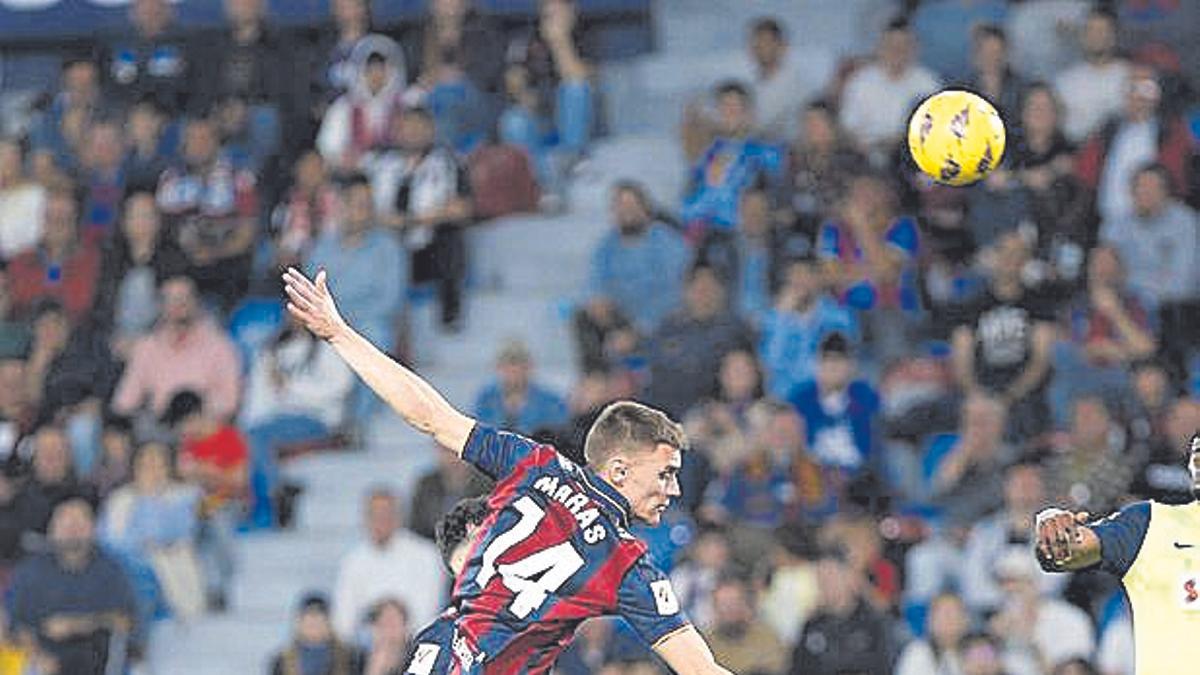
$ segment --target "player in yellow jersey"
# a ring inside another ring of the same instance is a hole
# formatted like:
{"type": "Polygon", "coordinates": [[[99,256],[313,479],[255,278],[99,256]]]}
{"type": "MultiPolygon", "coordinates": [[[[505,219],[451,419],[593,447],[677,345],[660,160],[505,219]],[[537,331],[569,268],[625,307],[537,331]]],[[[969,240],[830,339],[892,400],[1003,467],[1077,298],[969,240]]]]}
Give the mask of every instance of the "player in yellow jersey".
{"type": "MultiPolygon", "coordinates": [[[[1090,524],[1088,515],[1051,507],[1038,514],[1036,521],[1036,555],[1043,569],[1054,573],[1096,567],[1121,577],[1132,608],[1136,674],[1141,675],[1195,674],[1200,659],[1200,500],[1178,506],[1149,501],[1139,501],[1106,518],[1090,524]]],[[[1188,460],[1194,495],[1200,498],[1200,432],[1192,436],[1188,460]]]]}

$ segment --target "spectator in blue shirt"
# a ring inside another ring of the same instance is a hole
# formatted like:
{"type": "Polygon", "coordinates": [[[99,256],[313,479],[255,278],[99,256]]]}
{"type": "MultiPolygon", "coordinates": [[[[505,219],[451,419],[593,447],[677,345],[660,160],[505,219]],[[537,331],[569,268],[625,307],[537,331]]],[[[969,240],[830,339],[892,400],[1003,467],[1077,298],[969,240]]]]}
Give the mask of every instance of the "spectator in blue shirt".
{"type": "Polygon", "coordinates": [[[815,378],[800,385],[788,399],[805,421],[810,455],[822,466],[839,468],[850,474],[857,474],[872,462],[875,445],[874,420],[880,406],[879,394],[865,381],[853,379],[857,365],[848,338],[840,333],[832,333],[822,341],[815,378]]]}
{"type": "Polygon", "coordinates": [[[759,345],[759,355],[765,372],[768,392],[776,398],[785,399],[798,385],[814,376],[819,346],[831,333],[840,332],[849,337],[857,334],[857,324],[853,316],[822,290],[819,272],[812,258],[797,258],[787,266],[782,287],[776,296],[775,306],[766,312],[762,321],[759,345]]]}
{"type": "Polygon", "coordinates": [[[563,427],[567,422],[570,415],[565,401],[560,395],[530,380],[533,364],[528,348],[521,341],[511,341],[500,350],[496,365],[497,379],[483,388],[476,398],[475,414],[478,419],[487,424],[528,435],[542,429],[563,427]]]}
{"type": "Polygon", "coordinates": [[[612,343],[622,336],[629,339],[631,331],[645,337],[652,334],[664,317],[680,305],[684,280],[692,255],[686,243],[672,228],[653,220],[654,207],[643,187],[633,181],[620,181],[613,189],[611,204],[612,218],[617,226],[603,237],[592,254],[585,302],[575,317],[575,336],[584,371],[605,367],[613,350],[612,343]]]}
{"type": "MultiPolygon", "coordinates": [[[[313,274],[324,268],[331,280],[331,288],[347,320],[353,322],[366,338],[385,351],[392,349],[396,338],[396,321],[402,309],[406,282],[409,277],[407,255],[391,233],[378,227],[375,222],[372,192],[369,181],[360,175],[350,179],[343,190],[344,218],[338,231],[324,233],[313,248],[309,260],[309,272],[313,274]]],[[[375,398],[360,380],[356,387],[353,419],[365,421],[375,410],[375,398]]]]}

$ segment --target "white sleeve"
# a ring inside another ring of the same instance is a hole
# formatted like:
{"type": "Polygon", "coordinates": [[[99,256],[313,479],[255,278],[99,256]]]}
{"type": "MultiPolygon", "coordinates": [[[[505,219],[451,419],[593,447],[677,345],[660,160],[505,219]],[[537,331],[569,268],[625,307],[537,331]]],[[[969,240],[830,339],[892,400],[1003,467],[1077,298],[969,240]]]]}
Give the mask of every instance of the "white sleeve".
{"type": "Polygon", "coordinates": [[[319,154],[330,164],[339,165],[342,157],[345,152],[350,140],[350,122],[349,105],[343,96],[337,99],[326,112],[318,133],[316,144],[319,154]]]}

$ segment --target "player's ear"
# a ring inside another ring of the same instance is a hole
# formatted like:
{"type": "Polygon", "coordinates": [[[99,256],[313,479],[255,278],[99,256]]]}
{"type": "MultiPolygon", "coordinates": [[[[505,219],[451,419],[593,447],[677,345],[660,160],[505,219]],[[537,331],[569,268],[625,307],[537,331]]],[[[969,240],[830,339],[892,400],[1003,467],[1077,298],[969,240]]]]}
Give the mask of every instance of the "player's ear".
{"type": "Polygon", "coordinates": [[[629,470],[628,462],[622,456],[615,456],[609,460],[608,466],[610,479],[614,485],[619,487],[623,485],[628,478],[629,470]]]}

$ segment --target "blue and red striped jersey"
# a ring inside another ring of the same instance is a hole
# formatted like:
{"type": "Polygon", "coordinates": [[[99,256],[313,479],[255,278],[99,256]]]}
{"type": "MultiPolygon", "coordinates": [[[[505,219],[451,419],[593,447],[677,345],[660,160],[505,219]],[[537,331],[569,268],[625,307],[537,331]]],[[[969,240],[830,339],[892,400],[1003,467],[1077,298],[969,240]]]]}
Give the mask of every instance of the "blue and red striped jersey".
{"type": "Polygon", "coordinates": [[[455,634],[455,622],[459,613],[452,607],[445,611],[436,619],[421,630],[413,640],[404,675],[431,675],[449,673],[452,665],[452,651],[455,634]]]}
{"type": "Polygon", "coordinates": [[[453,647],[455,664],[450,672],[486,675],[516,675],[548,672],[583,619],[614,614],[623,617],[646,642],[653,645],[688,625],[667,577],[646,558],[646,545],[628,532],[631,511],[625,498],[588,468],[578,466],[551,447],[477,423],[469,438],[462,457],[499,482],[489,498],[490,513],[474,538],[466,565],[456,580],[451,604],[459,610],[453,647]]]}

